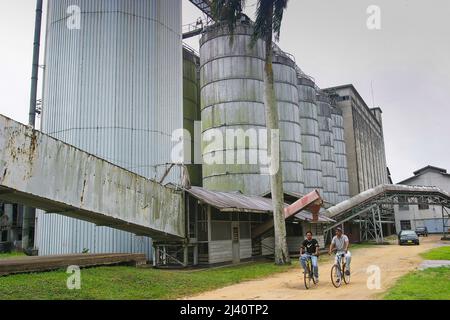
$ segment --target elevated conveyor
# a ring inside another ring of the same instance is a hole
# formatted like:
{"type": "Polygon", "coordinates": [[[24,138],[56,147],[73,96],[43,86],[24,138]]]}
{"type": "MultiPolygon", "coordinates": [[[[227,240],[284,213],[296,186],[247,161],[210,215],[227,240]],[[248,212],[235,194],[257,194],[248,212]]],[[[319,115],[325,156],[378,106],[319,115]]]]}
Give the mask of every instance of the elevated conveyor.
{"type": "Polygon", "coordinates": [[[18,203],[67,216],[157,239],[178,241],[185,237],[183,197],[182,191],[167,187],[126,170],[10,119],[0,114],[0,200],[13,203],[18,203]]]}

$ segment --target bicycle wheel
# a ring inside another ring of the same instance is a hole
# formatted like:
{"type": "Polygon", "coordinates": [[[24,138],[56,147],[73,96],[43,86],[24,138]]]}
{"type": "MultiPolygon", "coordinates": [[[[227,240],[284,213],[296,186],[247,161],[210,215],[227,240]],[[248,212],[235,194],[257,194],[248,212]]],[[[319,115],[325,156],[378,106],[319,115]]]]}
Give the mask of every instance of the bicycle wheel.
{"type": "Polygon", "coordinates": [[[341,282],[343,282],[340,280],[341,278],[339,274],[339,266],[336,264],[335,263],[331,269],[331,280],[333,284],[333,286],[337,288],[341,286],[341,282]]]}
{"type": "Polygon", "coordinates": [[[349,284],[350,282],[350,275],[346,275],[345,272],[346,268],[346,264],[344,263],[343,262],[342,269],[343,279],[345,283],[345,284],[349,284]]]}
{"type": "Polygon", "coordinates": [[[309,261],[307,264],[306,270],[304,270],[304,280],[305,288],[308,289],[311,287],[311,282],[315,280],[313,278],[312,280],[311,267],[309,261]]]}

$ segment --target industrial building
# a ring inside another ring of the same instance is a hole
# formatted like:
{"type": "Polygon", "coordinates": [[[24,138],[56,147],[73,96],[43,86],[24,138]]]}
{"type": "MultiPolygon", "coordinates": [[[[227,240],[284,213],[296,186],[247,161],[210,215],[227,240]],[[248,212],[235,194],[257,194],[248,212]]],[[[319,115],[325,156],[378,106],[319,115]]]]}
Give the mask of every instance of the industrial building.
{"type": "MultiPolygon", "coordinates": [[[[395,221],[396,231],[399,232],[402,230],[415,230],[416,227],[427,227],[429,233],[437,233],[450,232],[450,221],[448,215],[444,206],[434,205],[430,203],[416,203],[412,201],[409,204],[409,199],[405,198],[402,204],[394,206],[395,214],[395,221]]],[[[450,193],[450,174],[444,169],[432,166],[427,166],[415,171],[413,176],[400,182],[401,185],[418,186],[431,186],[439,188],[444,191],[450,193]]]]}
{"type": "MultiPolygon", "coordinates": [[[[239,21],[231,44],[227,27],[223,23],[211,21],[192,34],[199,34],[200,52],[182,45],[181,0],[64,1],[48,0],[41,132],[93,156],[95,165],[102,165],[100,158],[115,166],[124,178],[117,187],[121,190],[133,190],[135,180],[148,179],[157,192],[140,204],[140,212],[150,212],[152,221],[166,221],[161,215],[181,217],[179,221],[170,220],[171,232],[129,232],[133,228],[112,223],[107,219],[80,219],[81,214],[62,211],[60,205],[38,212],[35,243],[40,255],[76,253],[141,252],[156,264],[210,264],[235,262],[273,253],[274,242],[269,225],[271,219],[270,176],[261,172],[261,163],[252,163],[250,155],[261,152],[260,146],[252,143],[252,130],[266,129],[264,98],[264,42],[260,40],[251,48],[252,21],[244,17],[239,21]],[[81,7],[81,27],[77,30],[67,28],[65,11],[69,4],[81,7]],[[206,144],[219,131],[224,138],[231,129],[242,133],[221,144],[206,144]],[[173,162],[172,152],[181,139],[184,146],[184,162],[173,162]],[[239,152],[245,155],[243,163],[211,163],[205,159],[234,159],[239,152]],[[174,141],[173,132],[184,128],[190,135],[174,141]],[[176,205],[172,207],[164,202],[170,195],[176,205]],[[174,212],[163,212],[170,207],[174,212]]],[[[323,232],[337,221],[321,214],[315,219],[319,207],[331,208],[366,190],[388,182],[380,108],[370,109],[352,85],[322,89],[317,86],[313,78],[303,72],[293,56],[275,45],[273,62],[280,131],[280,147],[286,208],[298,208],[287,217],[288,246],[295,253],[307,230],[312,230],[323,245],[326,240],[323,232]]],[[[74,177],[82,191],[81,202],[77,200],[73,206],[84,207],[88,192],[95,205],[93,210],[115,212],[106,196],[98,191],[114,181],[110,177],[74,177]],[[84,189],[93,178],[94,189],[84,189]]],[[[208,14],[204,1],[192,1],[208,14]]],[[[131,211],[135,203],[130,203],[124,214],[135,216],[131,211]]],[[[57,189],[52,197],[70,191],[57,189]]],[[[57,183],[53,174],[48,182],[57,183]]]]}

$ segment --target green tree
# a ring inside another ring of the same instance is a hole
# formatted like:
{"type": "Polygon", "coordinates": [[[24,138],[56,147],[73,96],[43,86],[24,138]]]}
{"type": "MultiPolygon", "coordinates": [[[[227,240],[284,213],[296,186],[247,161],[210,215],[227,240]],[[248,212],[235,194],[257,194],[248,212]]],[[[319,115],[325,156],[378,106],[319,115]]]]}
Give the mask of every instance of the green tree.
{"type": "MultiPolygon", "coordinates": [[[[279,136],[273,134],[279,132],[279,123],[278,110],[274,86],[273,62],[273,37],[278,42],[280,35],[280,30],[284,12],[287,7],[288,0],[257,0],[256,19],[254,23],[253,44],[255,44],[258,39],[262,39],[265,43],[265,57],[264,80],[265,88],[264,99],[266,115],[266,126],[270,132],[272,167],[279,169],[271,174],[271,190],[273,206],[274,229],[275,243],[275,263],[280,265],[290,263],[290,259],[286,239],[286,229],[284,215],[284,203],[282,173],[282,169],[280,159],[280,149],[274,152],[274,143],[278,146],[280,145],[279,136]]],[[[229,29],[232,41],[235,28],[245,6],[245,0],[212,0],[212,11],[216,21],[220,21],[226,23],[229,29]]]]}

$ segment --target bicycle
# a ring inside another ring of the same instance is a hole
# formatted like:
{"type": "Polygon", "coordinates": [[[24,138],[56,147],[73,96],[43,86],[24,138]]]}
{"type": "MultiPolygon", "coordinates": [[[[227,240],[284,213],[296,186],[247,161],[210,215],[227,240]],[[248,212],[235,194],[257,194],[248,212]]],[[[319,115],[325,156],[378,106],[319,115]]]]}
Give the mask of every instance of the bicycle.
{"type": "Polygon", "coordinates": [[[331,280],[334,286],[334,287],[338,288],[342,285],[342,279],[346,285],[350,283],[350,275],[346,275],[345,271],[346,267],[345,257],[345,253],[335,254],[338,258],[336,263],[332,266],[331,271],[331,280]]]}
{"type": "Polygon", "coordinates": [[[315,285],[317,284],[314,276],[312,262],[311,256],[308,255],[307,257],[306,264],[306,268],[304,271],[304,280],[305,288],[307,289],[311,288],[311,282],[315,285]]]}

